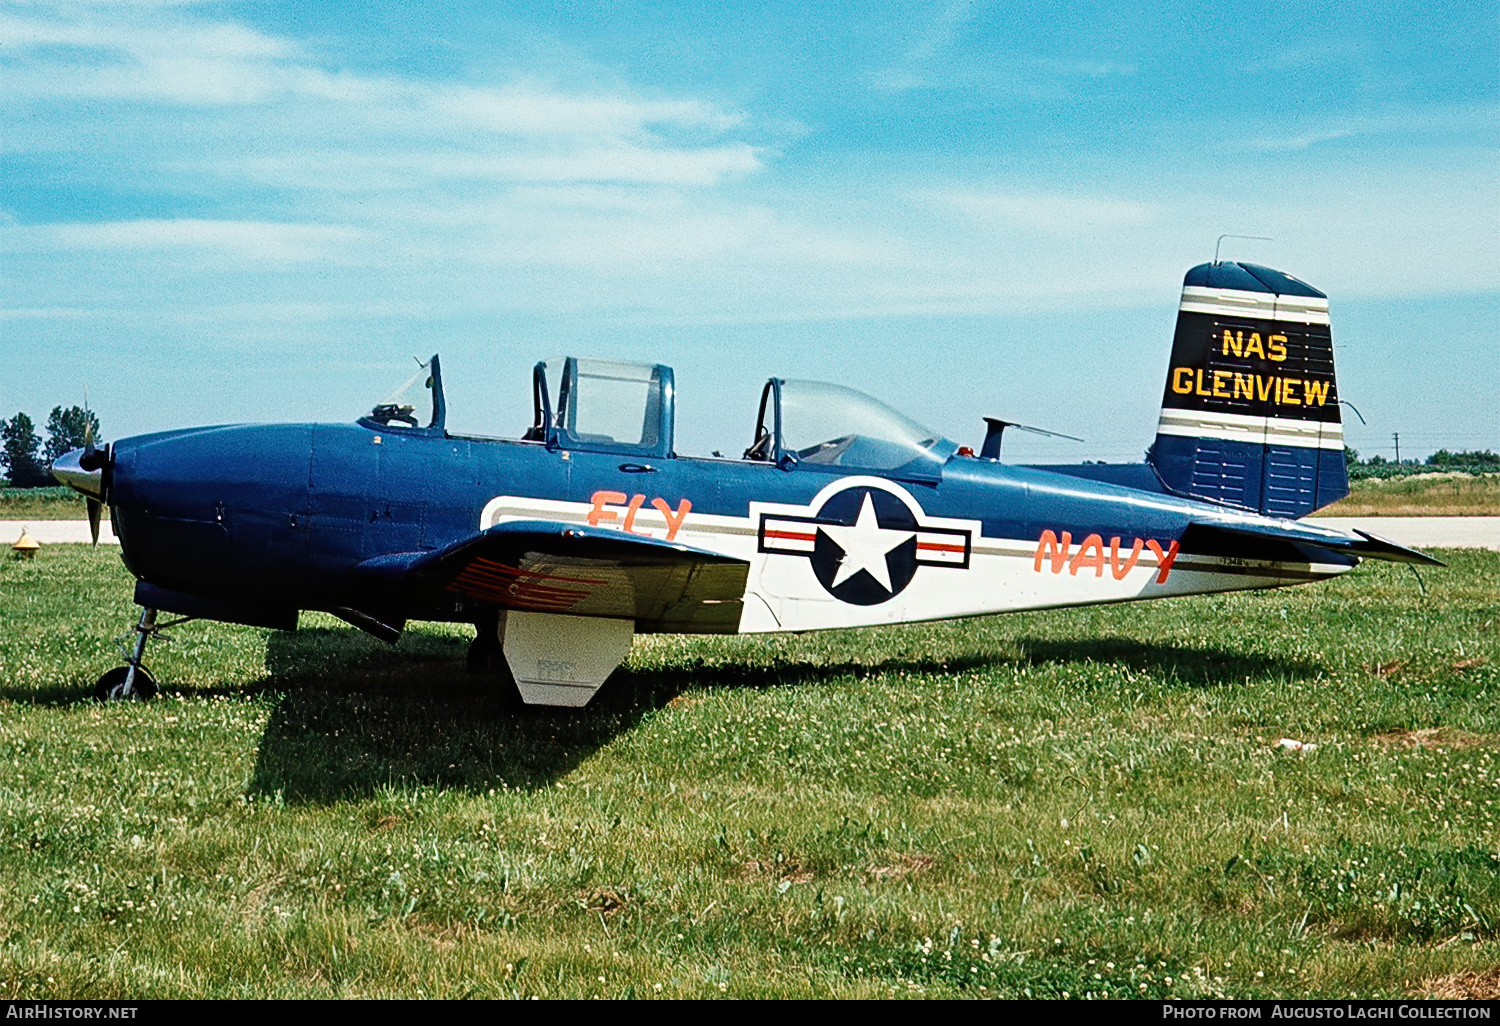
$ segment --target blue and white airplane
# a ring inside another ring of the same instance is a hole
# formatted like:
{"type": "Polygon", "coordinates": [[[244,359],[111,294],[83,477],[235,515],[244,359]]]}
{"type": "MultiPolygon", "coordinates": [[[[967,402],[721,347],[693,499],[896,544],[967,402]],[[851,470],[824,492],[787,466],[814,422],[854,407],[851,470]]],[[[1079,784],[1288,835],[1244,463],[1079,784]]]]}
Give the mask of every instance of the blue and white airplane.
{"type": "Polygon", "coordinates": [[[475,623],[470,668],[496,674],[528,704],[583,707],[627,655],[635,632],[752,633],[856,627],[1299,584],[1345,573],[1365,557],[1435,565],[1437,560],[1362,531],[1348,533],[1297,520],[1349,492],[1326,296],[1291,276],[1252,264],[1218,262],[1193,268],[1185,279],[1156,439],[1143,465],[1015,466],[998,460],[1005,421],[993,420],[979,453],[941,437],[868,396],[838,385],[770,378],[742,458],[683,456],[674,450],[674,376],[669,366],[574,358],[538,363],[533,374],[534,424],[519,440],[468,436],[447,432],[440,362],[435,355],[401,393],[353,424],[233,425],[148,434],[69,453],[53,466],[58,479],[87,495],[96,538],[101,508],[107,506],[142,608],[133,653],[96,685],[100,698],[150,697],[158,688],[142,664],[146,640],[164,626],[158,613],[294,630],[301,610],[325,610],[391,643],[412,619],[475,623]]]}

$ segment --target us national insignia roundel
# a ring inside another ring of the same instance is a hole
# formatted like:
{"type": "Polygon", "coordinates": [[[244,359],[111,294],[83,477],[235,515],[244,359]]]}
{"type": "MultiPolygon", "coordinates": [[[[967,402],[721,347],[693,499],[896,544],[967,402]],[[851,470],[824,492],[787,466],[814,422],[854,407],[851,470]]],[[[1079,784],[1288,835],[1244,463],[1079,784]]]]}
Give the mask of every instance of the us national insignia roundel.
{"type": "Polygon", "coordinates": [[[807,557],[820,585],[839,601],[865,606],[881,604],[904,591],[922,566],[968,568],[972,532],[929,524],[923,518],[921,508],[905,496],[875,484],[858,484],[827,494],[805,515],[763,513],[759,521],[759,551],[807,557]]]}

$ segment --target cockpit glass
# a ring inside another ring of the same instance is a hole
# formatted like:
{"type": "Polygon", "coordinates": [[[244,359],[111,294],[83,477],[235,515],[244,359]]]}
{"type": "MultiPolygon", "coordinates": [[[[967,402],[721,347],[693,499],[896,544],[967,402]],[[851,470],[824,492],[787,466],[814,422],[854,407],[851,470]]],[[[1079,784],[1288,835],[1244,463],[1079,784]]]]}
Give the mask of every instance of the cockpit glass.
{"type": "Polygon", "coordinates": [[[564,411],[567,421],[563,426],[571,437],[580,441],[610,442],[651,447],[657,445],[659,426],[657,407],[659,387],[652,366],[648,365],[596,359],[577,359],[576,374],[570,384],[573,394],[564,411]]]}
{"type": "Polygon", "coordinates": [[[782,447],[795,453],[799,461],[807,464],[889,470],[901,467],[928,453],[941,436],[867,395],[843,386],[819,382],[787,380],[781,384],[782,447]]]}
{"type": "Polygon", "coordinates": [[[429,363],[419,361],[417,369],[406,381],[374,406],[368,419],[384,424],[413,427],[427,426],[434,419],[433,382],[429,363]]]}
{"type": "Polygon", "coordinates": [[[662,442],[664,389],[669,389],[662,376],[664,369],[655,365],[587,358],[552,358],[541,364],[548,392],[547,399],[555,427],[563,434],[564,444],[624,446],[654,449],[662,442]]]}

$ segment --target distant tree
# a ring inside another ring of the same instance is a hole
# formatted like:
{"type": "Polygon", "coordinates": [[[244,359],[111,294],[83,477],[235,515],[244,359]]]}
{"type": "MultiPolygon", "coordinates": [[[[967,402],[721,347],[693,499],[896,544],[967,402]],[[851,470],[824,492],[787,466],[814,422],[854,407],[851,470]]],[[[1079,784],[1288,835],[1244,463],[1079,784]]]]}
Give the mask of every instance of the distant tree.
{"type": "Polygon", "coordinates": [[[1347,445],[1344,445],[1344,452],[1346,463],[1346,469],[1351,469],[1360,463],[1359,455],[1358,451],[1347,445]]]}
{"type": "Polygon", "coordinates": [[[100,437],[99,421],[95,414],[75,405],[66,409],[59,406],[52,410],[46,427],[48,439],[43,453],[48,466],[61,455],[84,446],[91,432],[93,440],[97,443],[100,437]]]}
{"type": "Polygon", "coordinates": [[[7,476],[14,487],[34,487],[48,485],[52,481],[38,457],[39,439],[35,432],[33,421],[23,412],[18,412],[12,419],[0,423],[0,459],[4,462],[7,476]]]}
{"type": "Polygon", "coordinates": [[[1454,467],[1475,470],[1500,470],[1500,455],[1489,450],[1480,451],[1474,450],[1470,451],[1450,452],[1444,448],[1430,455],[1425,462],[1429,465],[1436,467],[1454,467]]]}

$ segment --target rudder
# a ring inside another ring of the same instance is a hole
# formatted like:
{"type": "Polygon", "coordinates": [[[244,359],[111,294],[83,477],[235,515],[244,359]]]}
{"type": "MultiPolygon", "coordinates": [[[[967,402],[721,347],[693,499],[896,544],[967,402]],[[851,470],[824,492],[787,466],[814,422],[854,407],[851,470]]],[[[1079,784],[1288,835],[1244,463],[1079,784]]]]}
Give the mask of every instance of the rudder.
{"type": "Polygon", "coordinates": [[[1185,277],[1158,431],[1149,459],[1165,487],[1175,493],[1280,517],[1296,519],[1346,496],[1349,492],[1326,297],[1323,293],[1279,271],[1251,264],[1225,262],[1195,266],[1185,277]]]}

